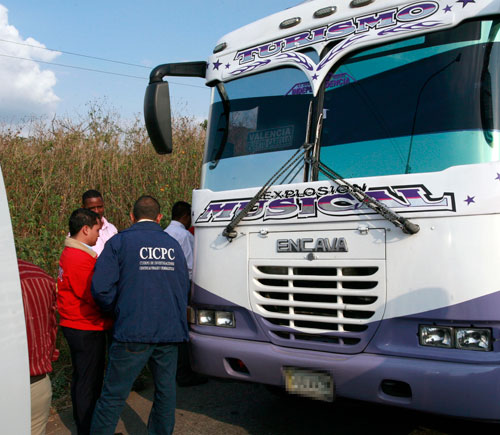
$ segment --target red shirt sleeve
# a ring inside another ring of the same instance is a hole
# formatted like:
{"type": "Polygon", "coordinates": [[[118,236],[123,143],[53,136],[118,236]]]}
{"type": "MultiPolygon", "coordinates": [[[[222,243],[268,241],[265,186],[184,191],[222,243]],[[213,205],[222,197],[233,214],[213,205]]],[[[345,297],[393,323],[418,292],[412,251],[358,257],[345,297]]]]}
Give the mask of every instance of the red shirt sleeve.
{"type": "Polygon", "coordinates": [[[26,329],[30,367],[30,375],[33,376],[48,373],[52,371],[52,367],[51,362],[57,358],[58,354],[56,347],[56,336],[57,332],[56,313],[56,286],[54,280],[41,269],[34,265],[22,260],[18,260],[20,277],[26,324],[26,329]]]}

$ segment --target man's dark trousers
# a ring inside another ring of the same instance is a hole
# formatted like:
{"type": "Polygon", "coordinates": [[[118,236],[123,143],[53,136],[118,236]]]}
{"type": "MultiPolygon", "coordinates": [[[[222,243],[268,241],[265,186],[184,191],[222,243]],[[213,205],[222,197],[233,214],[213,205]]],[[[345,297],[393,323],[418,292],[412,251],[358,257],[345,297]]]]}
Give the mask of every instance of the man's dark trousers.
{"type": "Polygon", "coordinates": [[[65,327],[60,327],[68,343],[70,350],[73,369],[71,388],[71,393],[73,409],[73,416],[77,426],[78,435],[88,435],[90,432],[90,425],[95,405],[100,395],[103,382],[105,361],[106,345],[106,331],[93,331],[81,330],[65,327]]]}
{"type": "Polygon", "coordinates": [[[173,343],[162,344],[134,343],[127,343],[113,340],[109,352],[109,358],[102,393],[96,405],[92,422],[91,435],[113,435],[121,413],[132,387],[133,383],[146,364],[148,364],[154,378],[155,390],[153,404],[148,423],[148,433],[162,435],[172,434],[175,422],[176,387],[175,382],[177,359],[177,344],[173,343]]]}

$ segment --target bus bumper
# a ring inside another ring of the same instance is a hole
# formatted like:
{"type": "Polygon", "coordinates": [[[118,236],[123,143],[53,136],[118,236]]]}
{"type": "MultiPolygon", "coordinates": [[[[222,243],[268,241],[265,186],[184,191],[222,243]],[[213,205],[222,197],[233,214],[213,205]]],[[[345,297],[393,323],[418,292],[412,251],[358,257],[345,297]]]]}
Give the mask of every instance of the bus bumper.
{"type": "Polygon", "coordinates": [[[190,332],[192,366],[195,371],[211,376],[241,380],[284,387],[283,368],[289,366],[328,372],[332,375],[337,396],[403,407],[428,412],[469,418],[491,420],[500,420],[500,366],[491,364],[470,364],[398,357],[364,353],[349,355],[310,351],[276,346],[271,343],[223,338],[190,332]],[[411,387],[411,397],[398,397],[387,394],[381,389],[383,380],[403,382],[411,387]],[[230,363],[231,359],[242,360],[249,373],[234,370],[230,363]]]}

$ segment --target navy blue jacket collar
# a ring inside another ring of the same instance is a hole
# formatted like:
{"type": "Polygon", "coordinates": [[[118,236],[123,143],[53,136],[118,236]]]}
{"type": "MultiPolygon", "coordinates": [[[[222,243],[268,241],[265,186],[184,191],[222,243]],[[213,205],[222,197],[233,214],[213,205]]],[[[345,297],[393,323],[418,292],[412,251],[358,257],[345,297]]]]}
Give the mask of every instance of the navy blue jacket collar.
{"type": "Polygon", "coordinates": [[[127,229],[130,230],[150,230],[163,231],[162,227],[158,224],[156,222],[150,221],[145,221],[141,222],[137,222],[127,229]]]}

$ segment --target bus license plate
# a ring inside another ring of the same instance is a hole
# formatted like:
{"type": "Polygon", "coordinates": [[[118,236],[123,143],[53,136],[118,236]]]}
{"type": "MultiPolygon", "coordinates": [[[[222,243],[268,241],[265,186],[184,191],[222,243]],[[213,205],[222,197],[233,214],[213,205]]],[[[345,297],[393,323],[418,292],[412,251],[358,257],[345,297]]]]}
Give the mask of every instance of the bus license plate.
{"type": "Polygon", "coordinates": [[[331,402],[334,400],[334,382],[332,376],[328,373],[292,367],[284,367],[285,383],[287,392],[319,400],[331,402]]]}

